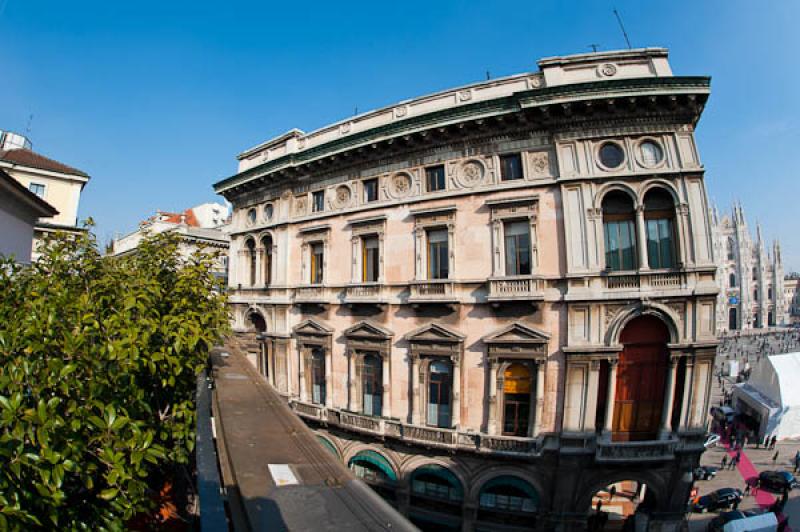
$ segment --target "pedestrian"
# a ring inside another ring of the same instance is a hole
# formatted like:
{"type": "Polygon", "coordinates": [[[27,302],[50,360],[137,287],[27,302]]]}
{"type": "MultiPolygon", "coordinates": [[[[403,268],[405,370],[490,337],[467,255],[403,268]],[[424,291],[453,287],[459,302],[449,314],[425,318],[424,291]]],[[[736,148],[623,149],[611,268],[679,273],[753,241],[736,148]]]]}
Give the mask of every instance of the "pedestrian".
{"type": "Polygon", "coordinates": [[[612,485],[609,491],[609,501],[613,500],[614,496],[616,495],[616,491],[617,491],[616,485],[612,485]]]}
{"type": "Polygon", "coordinates": [[[773,464],[775,464],[777,460],[779,455],[779,451],[776,451],[773,456],[772,458],[773,464]]]}
{"type": "Polygon", "coordinates": [[[735,456],[735,460],[738,465],[739,461],[740,463],[742,451],[741,453],[741,448],[739,448],[736,453],[735,456]]]}
{"type": "Polygon", "coordinates": [[[771,439],[771,449],[774,449],[776,444],[777,438],[776,434],[775,436],[774,434],[771,439]]]}
{"type": "Polygon", "coordinates": [[[725,455],[723,455],[721,462],[721,469],[723,469],[723,471],[726,467],[728,462],[728,457],[726,453],[725,455]]]}
{"type": "Polygon", "coordinates": [[[744,490],[744,496],[749,496],[751,491],[751,486],[749,482],[746,482],[744,490]]]}
{"type": "Polygon", "coordinates": [[[769,449],[769,445],[770,439],[769,435],[765,435],[764,442],[763,440],[763,445],[765,449],[769,449]]]}

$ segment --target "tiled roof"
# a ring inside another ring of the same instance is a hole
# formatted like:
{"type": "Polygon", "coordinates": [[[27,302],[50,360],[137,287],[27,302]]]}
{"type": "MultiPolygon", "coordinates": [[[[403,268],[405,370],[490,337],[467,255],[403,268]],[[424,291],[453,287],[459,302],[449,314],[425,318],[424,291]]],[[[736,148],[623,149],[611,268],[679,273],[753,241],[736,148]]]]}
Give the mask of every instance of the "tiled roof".
{"type": "Polygon", "coordinates": [[[89,178],[89,175],[82,171],[59,162],[27,149],[15,149],[11,150],[0,150],[0,161],[8,162],[13,164],[68,174],[76,175],[89,178]]]}

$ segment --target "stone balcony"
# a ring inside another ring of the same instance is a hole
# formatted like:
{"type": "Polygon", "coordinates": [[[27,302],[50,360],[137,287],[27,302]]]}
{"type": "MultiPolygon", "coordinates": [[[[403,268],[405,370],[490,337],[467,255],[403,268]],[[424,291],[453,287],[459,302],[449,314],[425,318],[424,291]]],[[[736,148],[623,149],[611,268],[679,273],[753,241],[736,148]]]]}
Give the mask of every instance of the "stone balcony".
{"type": "Polygon", "coordinates": [[[645,271],[626,273],[610,273],[605,278],[605,289],[613,291],[665,290],[686,288],[687,284],[687,276],[684,272],[678,271],[645,271]]]}
{"type": "Polygon", "coordinates": [[[489,302],[496,303],[508,301],[542,301],[544,298],[543,287],[543,281],[529,276],[523,277],[513,277],[493,278],[488,280],[488,286],[489,290],[487,299],[489,302]]]}
{"type": "Polygon", "coordinates": [[[331,290],[327,287],[323,285],[309,285],[296,287],[294,291],[294,303],[299,304],[311,304],[322,305],[330,303],[332,297],[331,290]]]}
{"type": "Polygon", "coordinates": [[[670,437],[669,439],[650,441],[618,442],[605,441],[601,438],[597,440],[596,447],[595,460],[599,463],[625,463],[636,462],[665,461],[674,459],[674,454],[679,442],[678,438],[670,437]]]}
{"type": "Polygon", "coordinates": [[[450,304],[457,303],[458,299],[455,293],[455,282],[448,279],[443,279],[439,280],[415,281],[410,282],[410,295],[407,301],[412,304],[429,303],[433,303],[450,304]]]}
{"type": "Polygon", "coordinates": [[[527,458],[540,456],[543,448],[543,438],[535,438],[504,436],[409,424],[393,419],[375,417],[324,406],[296,401],[290,401],[294,411],[303,418],[339,427],[351,431],[374,436],[383,439],[389,438],[424,447],[466,451],[484,454],[490,454],[527,458]]]}
{"type": "Polygon", "coordinates": [[[367,304],[378,305],[388,303],[388,293],[387,288],[384,284],[376,283],[362,283],[349,285],[345,289],[345,295],[344,302],[349,305],[358,304],[367,304]]]}

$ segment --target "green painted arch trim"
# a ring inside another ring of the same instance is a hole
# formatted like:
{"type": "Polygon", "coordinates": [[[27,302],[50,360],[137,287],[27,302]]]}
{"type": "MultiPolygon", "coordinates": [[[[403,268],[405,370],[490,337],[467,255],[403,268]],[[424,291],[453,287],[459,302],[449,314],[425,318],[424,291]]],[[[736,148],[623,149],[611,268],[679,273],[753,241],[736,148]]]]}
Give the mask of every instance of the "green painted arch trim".
{"type": "Polygon", "coordinates": [[[359,452],[349,460],[348,467],[352,466],[353,463],[361,461],[370,463],[380,469],[387,477],[390,481],[397,481],[397,476],[388,460],[378,452],[370,450],[365,450],[359,452]]]}
{"type": "Polygon", "coordinates": [[[532,485],[526,481],[518,477],[510,475],[500,475],[502,476],[495,477],[485,483],[481,488],[481,494],[492,488],[502,486],[512,486],[522,491],[538,505],[539,501],[539,497],[538,493],[532,485]]]}
{"type": "Polygon", "coordinates": [[[425,473],[434,475],[447,481],[456,491],[459,497],[463,497],[463,487],[458,477],[445,467],[437,464],[428,464],[420,467],[413,471],[411,475],[411,481],[421,474],[425,473]]]}
{"type": "Polygon", "coordinates": [[[317,437],[321,444],[335,456],[340,459],[339,453],[334,445],[326,438],[317,434],[317,437]]]}

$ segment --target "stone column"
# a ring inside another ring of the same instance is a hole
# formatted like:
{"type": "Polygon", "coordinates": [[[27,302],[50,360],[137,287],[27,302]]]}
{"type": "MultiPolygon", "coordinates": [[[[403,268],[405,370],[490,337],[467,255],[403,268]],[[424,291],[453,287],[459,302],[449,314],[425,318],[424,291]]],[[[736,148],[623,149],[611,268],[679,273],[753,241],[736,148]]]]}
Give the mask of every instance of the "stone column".
{"type": "Polygon", "coordinates": [[[298,370],[300,398],[301,402],[309,402],[307,386],[305,375],[307,370],[311,368],[306,368],[304,348],[302,346],[298,346],[298,370]]]}
{"type": "Polygon", "coordinates": [[[589,363],[589,373],[587,390],[586,409],[584,417],[583,430],[587,432],[595,432],[596,428],[597,403],[599,390],[599,373],[601,361],[592,359],[589,363]]]}
{"type": "Polygon", "coordinates": [[[535,403],[535,415],[532,428],[531,436],[536,438],[541,428],[543,414],[544,392],[544,385],[545,361],[540,361],[536,363],[537,372],[536,376],[535,403]]]}
{"type": "Polygon", "coordinates": [[[332,407],[333,405],[332,397],[334,389],[332,375],[332,349],[330,346],[324,347],[325,351],[325,407],[332,407]]]}
{"type": "Polygon", "coordinates": [[[285,343],[285,345],[281,348],[285,350],[283,354],[285,355],[286,365],[286,392],[289,397],[293,397],[294,393],[293,378],[294,371],[292,360],[293,362],[293,357],[291,355],[291,339],[285,343]]]}
{"type": "Polygon", "coordinates": [[[411,374],[412,383],[411,381],[413,395],[410,402],[411,410],[411,422],[415,425],[419,425],[422,406],[420,403],[421,402],[419,385],[420,363],[419,356],[413,353],[411,356],[412,365],[411,374]]]}
{"type": "Polygon", "coordinates": [[[488,405],[489,409],[488,416],[488,425],[487,430],[490,435],[497,435],[497,386],[498,364],[497,360],[493,359],[489,361],[489,398],[488,405]]]}
{"type": "Polygon", "coordinates": [[[478,506],[474,502],[470,501],[469,502],[465,501],[462,507],[462,532],[472,532],[474,529],[475,522],[477,519],[477,514],[478,506]]]}
{"type": "Polygon", "coordinates": [[[275,389],[277,386],[277,382],[275,376],[275,366],[274,362],[275,350],[275,345],[273,339],[269,337],[269,339],[265,341],[266,357],[267,369],[268,377],[268,381],[275,389]]]}
{"type": "Polygon", "coordinates": [[[669,362],[669,367],[666,378],[664,397],[664,404],[662,409],[662,413],[660,435],[660,439],[664,439],[668,437],[671,431],[670,425],[673,411],[673,403],[675,388],[675,383],[678,359],[671,356],[669,362]]]}
{"type": "Polygon", "coordinates": [[[256,266],[255,285],[260,286],[264,284],[262,268],[263,260],[263,250],[257,248],[255,251],[256,259],[256,266]]]}
{"type": "Polygon", "coordinates": [[[679,423],[679,430],[687,430],[689,426],[690,413],[690,407],[693,394],[692,385],[694,369],[694,362],[689,358],[687,357],[684,378],[684,384],[679,423]]]}
{"type": "Polygon", "coordinates": [[[644,209],[642,205],[636,209],[637,246],[639,261],[639,269],[644,270],[649,269],[649,263],[647,253],[647,243],[646,226],[644,216],[644,209]]]}
{"type": "Polygon", "coordinates": [[[348,355],[348,399],[347,403],[349,411],[354,411],[356,400],[355,393],[356,395],[356,381],[355,362],[356,354],[353,349],[348,349],[347,353],[348,355]]]}
{"type": "Polygon", "coordinates": [[[391,387],[390,372],[390,355],[385,353],[382,357],[382,416],[387,417],[391,417],[391,404],[390,391],[391,387]]]}
{"type": "Polygon", "coordinates": [[[609,368],[607,392],[607,399],[605,411],[605,417],[603,429],[603,434],[610,437],[613,426],[613,418],[615,398],[617,377],[617,369],[618,361],[615,357],[609,360],[609,368]]]}
{"type": "Polygon", "coordinates": [[[452,414],[451,423],[453,428],[457,429],[460,427],[461,389],[461,363],[459,359],[453,362],[453,374],[452,407],[452,414]]]}

